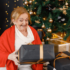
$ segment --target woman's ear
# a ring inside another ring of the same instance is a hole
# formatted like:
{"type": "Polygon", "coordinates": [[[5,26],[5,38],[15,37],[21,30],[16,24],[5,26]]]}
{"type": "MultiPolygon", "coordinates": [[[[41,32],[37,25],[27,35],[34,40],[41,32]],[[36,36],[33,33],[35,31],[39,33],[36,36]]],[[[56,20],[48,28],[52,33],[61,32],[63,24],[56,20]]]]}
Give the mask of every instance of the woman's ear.
{"type": "Polygon", "coordinates": [[[16,25],[15,21],[16,20],[12,19],[13,24],[16,25]]]}

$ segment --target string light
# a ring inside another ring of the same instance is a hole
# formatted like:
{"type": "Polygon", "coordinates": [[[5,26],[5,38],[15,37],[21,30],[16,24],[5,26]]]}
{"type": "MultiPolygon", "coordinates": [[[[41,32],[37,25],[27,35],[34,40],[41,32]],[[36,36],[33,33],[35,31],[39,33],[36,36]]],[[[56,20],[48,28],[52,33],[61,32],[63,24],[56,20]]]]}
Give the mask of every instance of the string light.
{"type": "Polygon", "coordinates": [[[7,3],[6,4],[7,6],[7,3]]]}
{"type": "Polygon", "coordinates": [[[6,21],[9,22],[9,20],[6,21]]]}
{"type": "Polygon", "coordinates": [[[4,12],[7,13],[7,11],[4,12]]]}
{"type": "Polygon", "coordinates": [[[16,0],[13,1],[16,2],[16,0]]]}
{"type": "Polygon", "coordinates": [[[9,4],[9,1],[8,2],[9,4]]]}
{"type": "Polygon", "coordinates": [[[20,0],[16,0],[18,1],[20,0]]]}
{"type": "Polygon", "coordinates": [[[6,18],[5,18],[6,20],[8,19],[6,18]]]}
{"type": "Polygon", "coordinates": [[[9,6],[10,5],[6,6],[9,7],[9,6]]]}
{"type": "Polygon", "coordinates": [[[1,31],[1,27],[0,29],[1,31]]]}
{"type": "Polygon", "coordinates": [[[7,14],[8,16],[8,13],[7,14]]]}
{"type": "Polygon", "coordinates": [[[8,25],[5,26],[8,27],[8,25]]]}

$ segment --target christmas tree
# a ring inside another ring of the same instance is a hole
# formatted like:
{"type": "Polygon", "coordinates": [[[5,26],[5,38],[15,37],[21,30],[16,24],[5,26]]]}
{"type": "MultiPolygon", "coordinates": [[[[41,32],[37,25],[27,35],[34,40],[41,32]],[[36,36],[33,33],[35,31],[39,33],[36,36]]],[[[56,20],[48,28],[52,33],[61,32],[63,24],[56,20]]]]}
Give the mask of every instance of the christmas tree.
{"type": "Polygon", "coordinates": [[[48,43],[46,41],[50,39],[48,38],[51,38],[53,32],[54,33],[61,32],[66,33],[63,39],[66,40],[70,34],[70,12],[69,14],[70,10],[70,1],[66,0],[24,0],[23,2],[24,6],[27,10],[31,16],[31,18],[32,24],[29,24],[33,26],[34,25],[38,27],[42,28],[42,29],[44,33],[44,37],[43,37],[45,41],[45,43],[48,43]]]}

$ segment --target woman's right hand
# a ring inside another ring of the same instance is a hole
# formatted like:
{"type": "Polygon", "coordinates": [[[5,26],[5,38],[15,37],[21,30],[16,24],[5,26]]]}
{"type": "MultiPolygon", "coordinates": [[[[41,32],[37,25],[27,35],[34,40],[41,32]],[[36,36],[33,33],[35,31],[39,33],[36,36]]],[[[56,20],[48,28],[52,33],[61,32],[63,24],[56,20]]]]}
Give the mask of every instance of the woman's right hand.
{"type": "Polygon", "coordinates": [[[19,61],[17,59],[18,55],[15,53],[18,51],[16,51],[14,52],[10,54],[9,53],[8,59],[14,61],[15,65],[19,65],[19,61]]]}

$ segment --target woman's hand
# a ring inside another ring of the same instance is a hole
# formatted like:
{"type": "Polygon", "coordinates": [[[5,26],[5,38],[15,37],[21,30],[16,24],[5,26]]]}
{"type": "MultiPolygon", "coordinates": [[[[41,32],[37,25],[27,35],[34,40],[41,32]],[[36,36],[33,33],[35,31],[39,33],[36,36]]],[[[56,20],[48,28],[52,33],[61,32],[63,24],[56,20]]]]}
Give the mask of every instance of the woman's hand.
{"type": "Polygon", "coordinates": [[[15,65],[19,65],[19,61],[17,59],[18,55],[14,53],[18,52],[16,51],[14,52],[10,54],[9,53],[8,59],[14,61],[15,65]]]}

